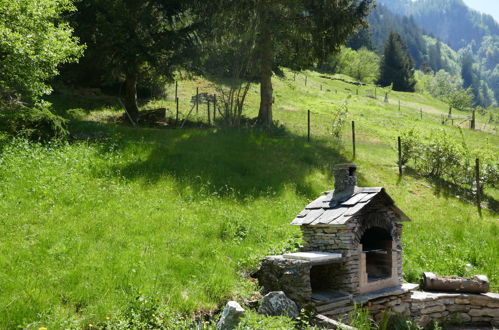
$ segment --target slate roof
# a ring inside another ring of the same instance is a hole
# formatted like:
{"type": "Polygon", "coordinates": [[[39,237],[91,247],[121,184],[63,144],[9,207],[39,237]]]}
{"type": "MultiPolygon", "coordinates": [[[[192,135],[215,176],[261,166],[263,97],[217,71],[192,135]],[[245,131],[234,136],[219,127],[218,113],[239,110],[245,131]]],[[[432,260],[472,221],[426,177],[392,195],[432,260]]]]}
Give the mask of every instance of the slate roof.
{"type": "Polygon", "coordinates": [[[399,217],[401,222],[409,220],[403,212],[395,206],[393,201],[383,188],[379,187],[356,187],[353,195],[339,201],[333,200],[333,195],[334,191],[328,191],[318,198],[306,206],[304,210],[298,214],[296,218],[290,223],[293,225],[306,225],[310,226],[329,225],[341,225],[345,224],[367,205],[371,203],[375,196],[383,196],[386,201],[386,205],[390,207],[399,217]]]}

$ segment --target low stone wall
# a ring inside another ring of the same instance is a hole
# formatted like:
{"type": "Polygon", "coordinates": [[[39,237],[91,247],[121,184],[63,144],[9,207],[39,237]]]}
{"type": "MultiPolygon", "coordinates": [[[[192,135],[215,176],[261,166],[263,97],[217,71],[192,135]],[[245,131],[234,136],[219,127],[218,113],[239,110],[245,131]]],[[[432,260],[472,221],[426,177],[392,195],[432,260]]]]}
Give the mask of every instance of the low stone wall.
{"type": "Polygon", "coordinates": [[[311,302],[312,289],[310,283],[310,275],[311,263],[306,261],[293,259],[286,259],[281,255],[276,256],[268,256],[263,260],[259,271],[255,274],[259,281],[259,284],[263,287],[265,292],[274,291],[284,291],[288,297],[294,301],[301,309],[311,302]]]}
{"type": "MultiPolygon", "coordinates": [[[[361,304],[370,311],[372,317],[378,321],[382,319],[384,313],[396,313],[409,317],[417,324],[421,326],[425,326],[436,321],[440,324],[452,324],[499,327],[499,293],[473,294],[412,291],[406,292],[400,291],[393,294],[371,299],[368,295],[356,297],[351,301],[338,304],[335,308],[324,313],[327,317],[344,320],[348,319],[348,313],[353,310],[353,303],[361,304]]],[[[319,306],[318,312],[321,313],[319,306]]]]}
{"type": "Polygon", "coordinates": [[[417,324],[424,326],[434,321],[441,323],[452,323],[499,326],[499,293],[474,294],[456,293],[445,293],[416,291],[411,295],[410,304],[410,315],[417,324]]]}

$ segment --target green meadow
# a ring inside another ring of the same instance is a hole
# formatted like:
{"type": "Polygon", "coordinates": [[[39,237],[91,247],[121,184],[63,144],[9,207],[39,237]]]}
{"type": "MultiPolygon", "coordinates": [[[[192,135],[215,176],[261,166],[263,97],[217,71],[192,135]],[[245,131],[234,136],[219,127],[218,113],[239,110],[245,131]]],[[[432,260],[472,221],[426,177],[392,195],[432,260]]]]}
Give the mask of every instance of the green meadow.
{"type": "MultiPolygon", "coordinates": [[[[17,139],[1,138],[0,148],[0,328],[90,328],[121,316],[137,297],[155,297],[158,305],[174,313],[191,316],[213,313],[229,299],[244,301],[257,296],[259,288],[250,276],[264,256],[296,249],[301,241],[299,228],[288,225],[296,214],[323,191],[333,189],[332,166],[337,163],[352,161],[350,121],[355,121],[357,145],[356,158],[360,186],[383,186],[412,221],[405,224],[403,238],[405,280],[416,283],[424,270],[446,275],[487,274],[494,292],[499,290],[499,229],[496,212],[485,208],[481,219],[475,205],[448,187],[409,170],[400,178],[398,174],[396,140],[401,133],[413,128],[427,134],[441,130],[474,150],[482,150],[497,159],[499,142],[496,125],[488,123],[489,115],[477,115],[479,130],[471,131],[464,112],[455,111],[456,121],[442,126],[441,119],[448,111],[445,104],[428,96],[416,93],[390,92],[386,103],[383,90],[370,85],[359,87],[336,80],[328,75],[307,71],[307,87],[303,75],[285,71],[285,77],[274,77],[274,118],[279,124],[278,128],[267,130],[249,127],[234,129],[220,125],[203,128],[135,128],[117,122],[123,111],[114,98],[61,93],[51,96],[56,111],[68,119],[70,130],[77,136],[91,137],[42,145],[17,139]],[[349,116],[339,140],[331,135],[332,118],[339,108],[346,105],[349,116]],[[311,110],[311,141],[307,142],[307,110],[311,110]]],[[[198,86],[201,92],[216,93],[216,84],[201,78],[179,80],[180,111],[185,115],[191,107],[190,100],[198,86]]],[[[167,115],[174,116],[174,86],[169,86],[166,98],[143,102],[142,109],[168,108],[167,115]]],[[[250,90],[245,110],[246,117],[257,116],[260,89],[255,85],[250,90]]],[[[202,104],[190,120],[207,121],[206,106],[202,104]]],[[[488,201],[499,199],[499,190],[489,187],[485,191],[488,201]]]]}

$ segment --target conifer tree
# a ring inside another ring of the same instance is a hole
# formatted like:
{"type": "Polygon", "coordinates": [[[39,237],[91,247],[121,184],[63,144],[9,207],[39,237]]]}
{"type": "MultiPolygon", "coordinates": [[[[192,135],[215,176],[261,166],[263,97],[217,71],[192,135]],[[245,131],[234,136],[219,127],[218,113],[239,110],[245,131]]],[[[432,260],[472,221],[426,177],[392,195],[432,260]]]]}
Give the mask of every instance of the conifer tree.
{"type": "Polygon", "coordinates": [[[407,91],[414,92],[416,82],[414,76],[414,62],[408,54],[406,46],[401,37],[398,33],[391,32],[385,45],[384,54],[381,64],[381,72],[379,82],[380,86],[388,86],[393,84],[393,89],[397,91],[407,91]]]}

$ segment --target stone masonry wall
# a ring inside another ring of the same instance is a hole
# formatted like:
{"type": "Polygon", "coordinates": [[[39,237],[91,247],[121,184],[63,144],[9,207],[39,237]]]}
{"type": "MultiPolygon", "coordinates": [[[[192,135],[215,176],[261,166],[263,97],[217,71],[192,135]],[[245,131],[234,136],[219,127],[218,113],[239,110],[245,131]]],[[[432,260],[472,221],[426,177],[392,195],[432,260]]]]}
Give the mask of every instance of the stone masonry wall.
{"type": "Polygon", "coordinates": [[[311,265],[309,262],[301,260],[286,259],[281,255],[278,256],[267,256],[262,262],[260,270],[256,274],[260,285],[264,288],[265,292],[276,291],[282,291],[301,308],[311,303],[311,299],[312,291],[310,283],[310,271],[311,265]]]}
{"type": "Polygon", "coordinates": [[[336,286],[346,293],[357,294],[359,290],[359,275],[360,253],[356,248],[356,244],[353,231],[356,225],[354,224],[334,227],[328,226],[321,227],[317,226],[301,226],[304,241],[304,245],[301,251],[319,251],[337,253],[341,253],[345,261],[337,265],[342,271],[335,280],[337,284],[336,286]]]}
{"type": "Polygon", "coordinates": [[[434,321],[441,323],[451,323],[481,325],[489,325],[499,327],[499,293],[476,294],[454,293],[445,293],[414,291],[410,300],[410,315],[417,324],[424,326],[434,321]]]}
{"type": "MultiPolygon", "coordinates": [[[[363,303],[363,307],[368,309],[372,317],[379,322],[383,317],[384,313],[394,313],[410,317],[417,325],[424,326],[428,325],[436,321],[440,324],[451,324],[499,327],[499,293],[475,294],[413,291],[400,294],[396,294],[373,299],[363,303]]],[[[353,302],[337,306],[336,310],[332,310],[325,313],[330,318],[348,320],[348,313],[354,309],[353,302]]]]}

